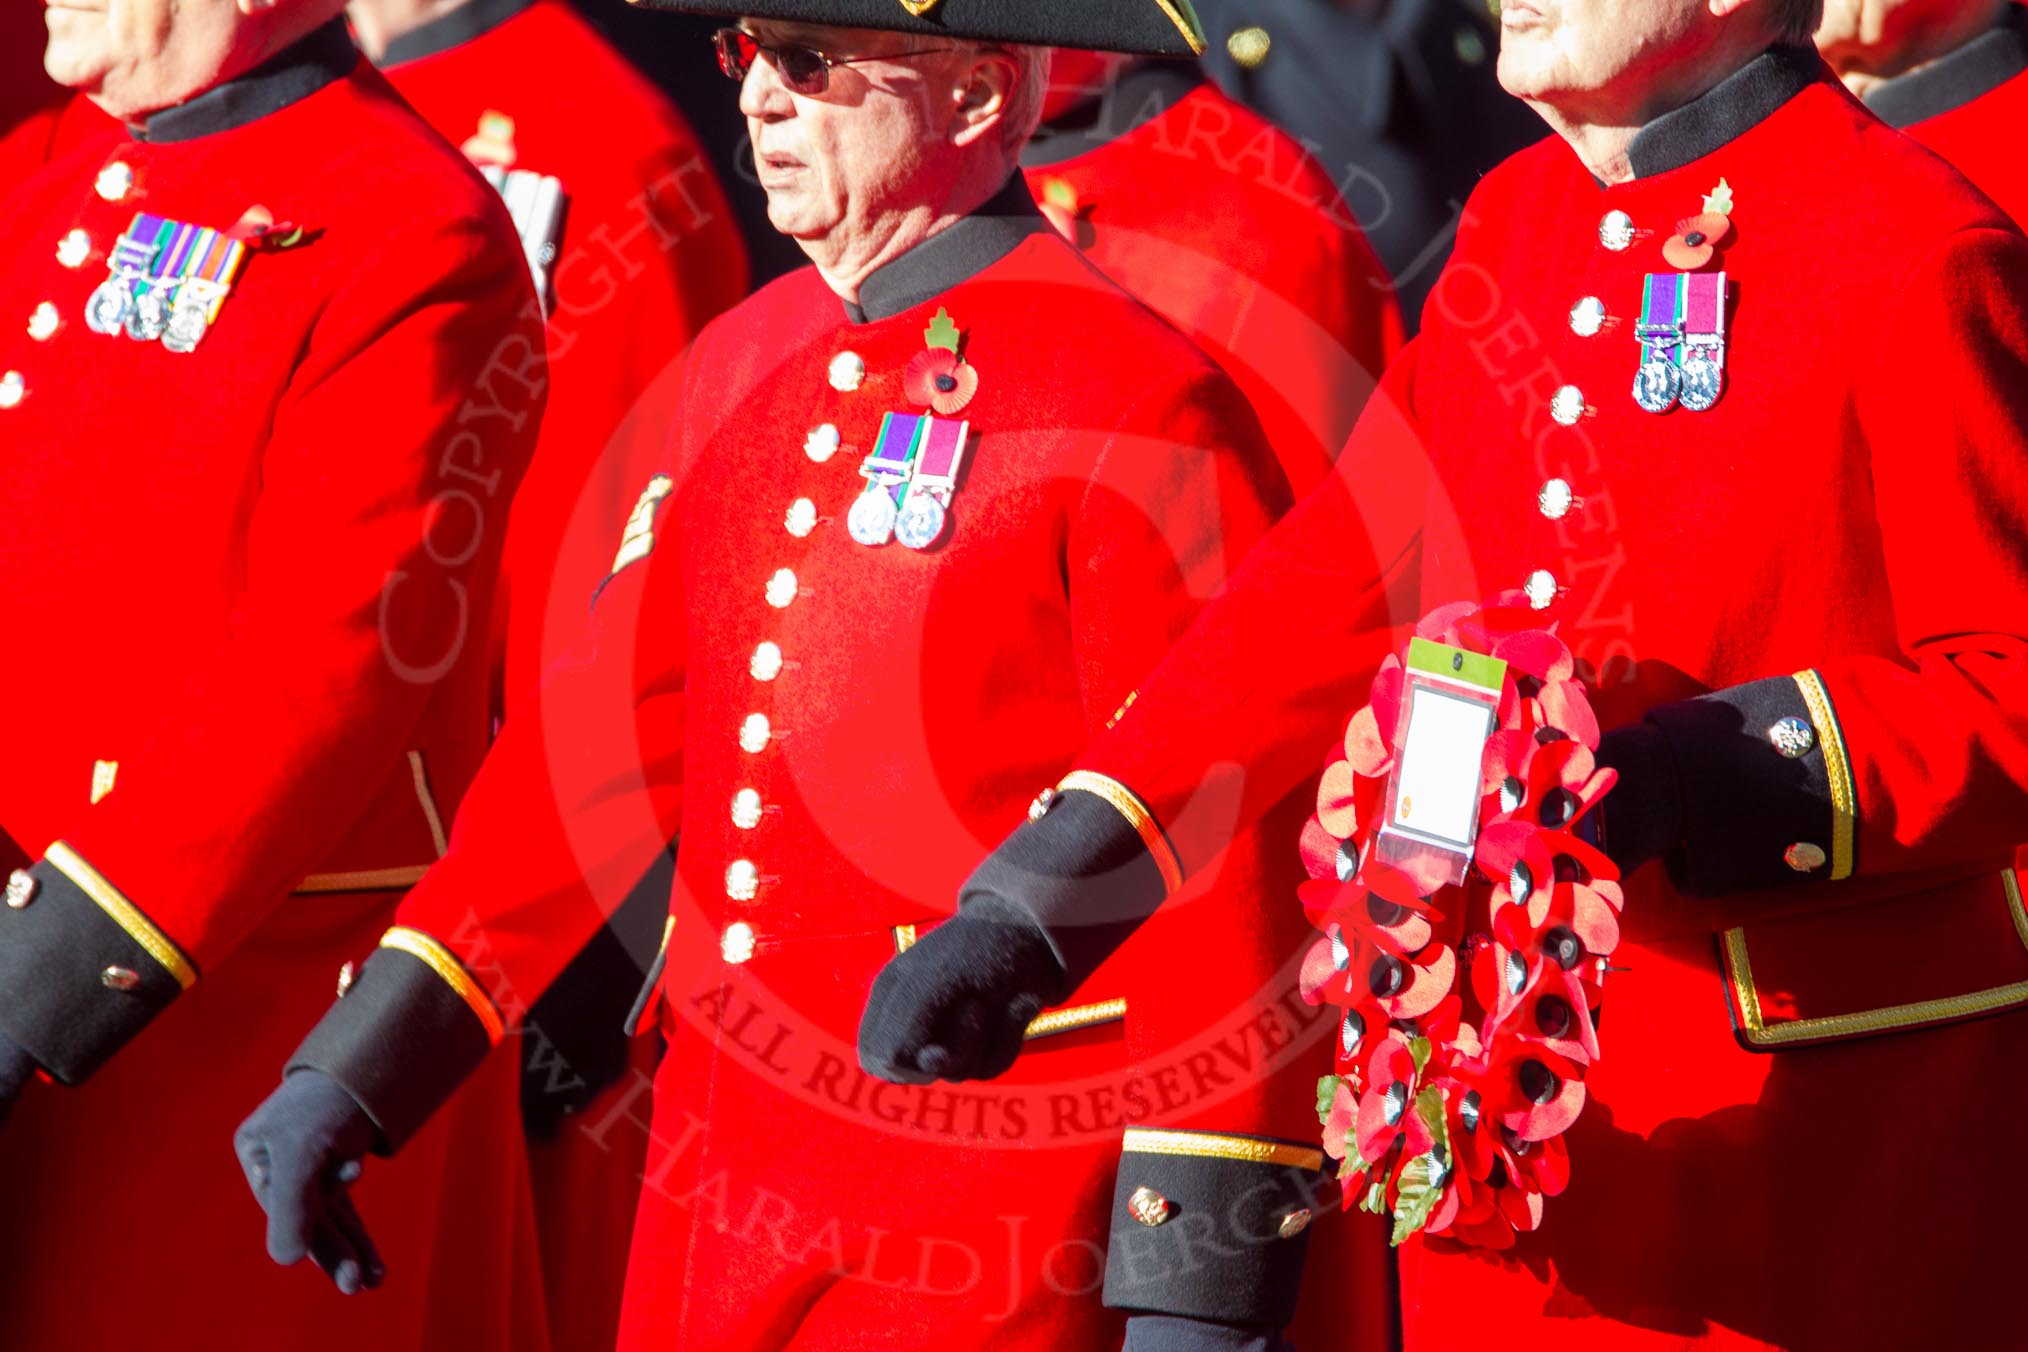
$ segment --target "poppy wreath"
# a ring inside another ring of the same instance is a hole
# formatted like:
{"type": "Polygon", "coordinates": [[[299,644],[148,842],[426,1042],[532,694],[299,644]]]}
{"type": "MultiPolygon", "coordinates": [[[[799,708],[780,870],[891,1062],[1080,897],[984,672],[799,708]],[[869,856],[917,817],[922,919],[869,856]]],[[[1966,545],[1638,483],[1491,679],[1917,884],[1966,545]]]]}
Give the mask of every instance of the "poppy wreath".
{"type": "Polygon", "coordinates": [[[1594,761],[1600,733],[1570,651],[1518,592],[1483,605],[1459,604],[1433,611],[1417,627],[1417,636],[1506,661],[1496,722],[1482,755],[1480,829],[1464,885],[1416,876],[1375,856],[1407,693],[1406,669],[1400,655],[1386,659],[1321,781],[1317,812],[1305,827],[1301,847],[1310,879],[1298,891],[1318,937],[1304,958],[1301,985],[1305,1000],[1340,1012],[1334,1073],[1319,1080],[1317,1105],[1326,1151],[1337,1160],[1345,1207],[1392,1216],[1395,1245],[1418,1232],[1502,1250],[1542,1223],[1545,1200],[1562,1192],[1571,1168],[1564,1135],[1584,1107],[1586,1073],[1598,1058],[1597,1013],[1624,902],[1617,869],[1596,846],[1589,818],[1616,778],[1594,761]]]}

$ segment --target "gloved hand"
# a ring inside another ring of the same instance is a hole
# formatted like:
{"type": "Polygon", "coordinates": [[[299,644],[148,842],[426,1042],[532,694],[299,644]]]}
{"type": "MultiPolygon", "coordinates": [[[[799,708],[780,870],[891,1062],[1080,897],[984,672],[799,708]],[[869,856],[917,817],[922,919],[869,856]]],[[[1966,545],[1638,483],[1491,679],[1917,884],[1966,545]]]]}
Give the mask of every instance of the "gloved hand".
{"type": "Polygon", "coordinates": [[[235,1149],[252,1191],[268,1217],[267,1246],[272,1259],[285,1267],[309,1256],[346,1295],[379,1285],[385,1271],[347,1191],[363,1170],[363,1158],[374,1142],[376,1127],[344,1087],[319,1071],[298,1069],[241,1124],[234,1136],[235,1149]]]}
{"type": "Polygon", "coordinates": [[[4,1129],[18,1098],[38,1067],[33,1058],[4,1034],[0,1034],[0,1129],[4,1129]]]}
{"type": "Polygon", "coordinates": [[[1626,876],[1647,863],[1670,854],[1681,842],[1683,830],[1681,792],[1676,763],[1667,734],[1651,722],[1641,721],[1608,730],[1602,737],[1596,763],[1613,768],[1620,778],[1595,809],[1579,819],[1576,829],[1578,835],[1606,853],[1626,876]]]}
{"type": "Polygon", "coordinates": [[[876,978],[861,1020],[858,1043],[859,1063],[867,1073],[896,1083],[921,1084],[936,1080],[988,1079],[1005,1072],[1020,1052],[1026,1028],[1043,1009],[1067,996],[1067,977],[1048,940],[1019,907],[989,898],[967,905],[885,966],[876,978]]]}
{"type": "Polygon", "coordinates": [[[1276,1331],[1241,1327],[1167,1315],[1138,1315],[1127,1320],[1123,1352],[1291,1352],[1290,1346],[1276,1331]]]}

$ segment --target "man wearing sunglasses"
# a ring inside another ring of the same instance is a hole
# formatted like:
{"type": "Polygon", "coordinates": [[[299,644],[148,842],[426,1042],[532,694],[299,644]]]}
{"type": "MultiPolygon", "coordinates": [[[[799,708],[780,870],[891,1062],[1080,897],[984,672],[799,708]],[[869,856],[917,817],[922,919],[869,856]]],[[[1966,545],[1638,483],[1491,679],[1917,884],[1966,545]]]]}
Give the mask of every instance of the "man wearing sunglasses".
{"type": "MultiPolygon", "coordinates": [[[[1236,843],[1182,905],[1077,990],[1045,944],[1000,957],[992,908],[952,922],[947,900],[983,841],[1023,818],[1090,734],[1131,713],[1134,685],[1289,498],[1246,400],[1209,359],[1092,268],[1041,217],[1017,167],[1041,108],[1047,45],[1189,55],[1203,40],[1184,6],[1165,0],[762,0],[717,46],[740,97],[771,219],[813,262],[709,325],[688,357],[667,459],[622,527],[581,648],[552,669],[528,711],[509,720],[441,860],[236,1139],[280,1255],[321,1234],[357,1251],[370,1244],[345,1195],[364,1153],[397,1151],[473,1068],[679,825],[683,842],[663,954],[639,1015],[671,1042],[652,1089],[654,1136],[636,1226],[620,1344],[635,1349],[1106,1349],[1267,1349],[1291,1314],[1314,1213],[1329,1209],[1313,1111],[1315,1024],[1294,994],[1301,921],[1257,901],[1292,887],[1301,804],[1236,843]],[[937,1084],[939,1061],[855,1041],[860,1013],[881,964],[918,944],[938,971],[959,978],[981,958],[1028,973],[1016,1034],[980,1047],[981,1010],[936,1029],[951,1063],[1030,1050],[1010,1083],[981,1094],[937,1084]]],[[[1103,821],[1106,785],[1084,780],[1052,814],[1103,821]]],[[[587,1131],[648,1112],[648,1087],[587,1131]]]]}

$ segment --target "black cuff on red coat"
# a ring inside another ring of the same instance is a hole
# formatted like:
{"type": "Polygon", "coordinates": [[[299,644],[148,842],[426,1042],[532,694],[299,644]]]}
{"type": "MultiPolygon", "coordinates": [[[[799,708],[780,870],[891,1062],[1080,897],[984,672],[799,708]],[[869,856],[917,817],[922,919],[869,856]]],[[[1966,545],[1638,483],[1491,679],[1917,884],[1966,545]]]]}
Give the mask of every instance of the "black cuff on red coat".
{"type": "Polygon", "coordinates": [[[462,994],[432,966],[406,949],[382,946],[362,964],[354,981],[290,1057],[284,1073],[306,1068],[320,1071],[344,1087],[372,1118],[381,1136],[375,1147],[383,1155],[397,1152],[483,1061],[496,1040],[462,994]]]}
{"type": "Polygon", "coordinates": [[[1116,1183],[1104,1294],[1107,1307],[1262,1329],[1280,1329],[1292,1318],[1301,1286],[1312,1217],[1334,1205],[1338,1186],[1322,1169],[1322,1152],[1313,1147],[1264,1138],[1138,1129],[1129,1131],[1116,1183]]]}
{"type": "MultiPolygon", "coordinates": [[[[1672,879],[1687,896],[1720,896],[1850,876],[1853,867],[1854,817],[1849,764],[1830,701],[1814,671],[1757,681],[1651,709],[1647,718],[1666,735],[1676,765],[1681,805],[1681,848],[1668,860],[1672,879]]],[[[1609,844],[1617,819],[1610,795],[1605,809],[1609,844]]]]}
{"type": "Polygon", "coordinates": [[[1143,839],[1115,806],[1095,794],[1071,789],[1055,796],[1047,810],[1021,826],[982,862],[961,889],[960,907],[973,906],[994,897],[1027,916],[1044,933],[1067,975],[1066,991],[1074,990],[1158,908],[1166,895],[1166,884],[1143,839]]]}
{"type": "Polygon", "coordinates": [[[194,966],[166,936],[91,866],[59,843],[46,859],[8,879],[5,908],[0,908],[0,1031],[35,1058],[36,1062],[61,1083],[73,1085],[83,1082],[137,1035],[197,978],[194,966]]]}

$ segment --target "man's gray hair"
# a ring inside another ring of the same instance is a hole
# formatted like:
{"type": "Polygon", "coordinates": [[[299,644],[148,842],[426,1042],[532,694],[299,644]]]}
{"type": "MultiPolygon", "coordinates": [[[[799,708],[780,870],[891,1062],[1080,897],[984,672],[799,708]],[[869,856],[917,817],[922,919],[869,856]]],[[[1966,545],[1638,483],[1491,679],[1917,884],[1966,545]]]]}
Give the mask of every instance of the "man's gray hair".
{"type": "Polygon", "coordinates": [[[1822,21],[1823,0],[1768,0],[1768,18],[1776,40],[1791,45],[1810,46],[1822,21]]]}

